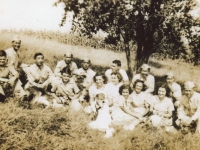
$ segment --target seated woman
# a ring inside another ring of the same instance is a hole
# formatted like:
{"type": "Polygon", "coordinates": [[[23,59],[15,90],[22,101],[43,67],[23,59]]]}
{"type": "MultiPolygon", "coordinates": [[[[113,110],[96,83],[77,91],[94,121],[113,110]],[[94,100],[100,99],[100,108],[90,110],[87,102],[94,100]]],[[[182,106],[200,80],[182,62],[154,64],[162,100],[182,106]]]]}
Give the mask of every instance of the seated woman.
{"type": "Polygon", "coordinates": [[[111,72],[111,82],[107,84],[108,92],[107,90],[108,97],[109,105],[113,105],[115,103],[117,96],[118,98],[120,94],[119,91],[119,87],[122,86],[122,79],[123,79],[121,74],[117,72],[113,72],[112,74],[111,72]]]}
{"type": "Polygon", "coordinates": [[[161,84],[160,86],[159,84],[157,91],[157,95],[153,96],[151,100],[150,112],[151,110],[153,114],[154,115],[150,116],[151,123],[152,121],[153,126],[158,127],[164,126],[167,131],[172,127],[172,113],[174,110],[174,106],[172,100],[167,97],[170,95],[170,91],[166,84],[161,84]]]}
{"type": "Polygon", "coordinates": [[[26,71],[28,78],[28,82],[25,86],[25,90],[26,89],[30,99],[29,100],[35,99],[36,98],[45,93],[46,93],[47,89],[49,86],[51,82],[50,77],[54,76],[52,71],[48,66],[43,63],[44,61],[44,55],[41,53],[35,53],[34,57],[35,61],[35,63],[30,66],[26,71]],[[34,94],[37,93],[39,94],[34,94]]]}
{"type": "Polygon", "coordinates": [[[96,73],[93,79],[94,79],[94,84],[90,86],[89,90],[89,94],[90,98],[89,100],[90,106],[86,107],[85,107],[84,111],[89,114],[93,112],[95,113],[96,112],[95,109],[92,104],[93,104],[95,96],[99,93],[103,93],[105,95],[105,99],[109,98],[108,97],[108,94],[107,93],[108,89],[106,84],[107,82],[107,77],[106,79],[105,75],[98,73],[96,73]]]}
{"type": "Polygon", "coordinates": [[[144,117],[149,111],[147,104],[147,97],[145,92],[142,92],[145,90],[144,86],[144,82],[140,80],[136,80],[133,85],[134,89],[134,90],[129,97],[130,97],[127,101],[127,107],[125,107],[123,108],[124,112],[125,112],[134,118],[130,125],[126,125],[123,127],[128,130],[133,130],[140,122],[144,121],[144,117]]]}
{"type": "Polygon", "coordinates": [[[23,98],[26,94],[22,87],[21,86],[21,82],[18,80],[19,76],[18,72],[15,70],[13,66],[7,66],[7,55],[5,51],[4,50],[0,50],[0,102],[4,102],[7,96],[8,97],[12,95],[16,95],[14,96],[18,98],[18,99],[23,98]]]}
{"type": "Polygon", "coordinates": [[[78,111],[82,109],[82,105],[79,102],[80,90],[77,85],[71,77],[72,77],[70,69],[67,67],[65,67],[61,72],[61,76],[62,82],[56,85],[51,89],[52,95],[55,98],[56,102],[61,104],[70,103],[70,107],[72,111],[73,110],[78,111]]]}

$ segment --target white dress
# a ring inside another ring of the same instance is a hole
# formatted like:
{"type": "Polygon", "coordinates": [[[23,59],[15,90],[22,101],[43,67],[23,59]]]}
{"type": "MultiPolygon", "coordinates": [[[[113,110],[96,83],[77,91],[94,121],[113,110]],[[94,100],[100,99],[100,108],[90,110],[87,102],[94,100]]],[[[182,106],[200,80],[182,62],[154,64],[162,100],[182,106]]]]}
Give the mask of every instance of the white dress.
{"type": "MultiPolygon", "coordinates": [[[[157,95],[152,97],[152,101],[153,111],[166,113],[168,112],[172,112],[174,110],[174,106],[172,100],[166,97],[161,101],[159,99],[157,95]]],[[[153,115],[149,118],[151,119],[153,125],[156,126],[171,126],[172,124],[172,117],[170,117],[168,118],[157,115],[153,115]]]]}
{"type": "Polygon", "coordinates": [[[93,129],[96,129],[102,131],[107,131],[105,130],[109,129],[109,125],[111,124],[111,116],[109,112],[109,107],[107,103],[106,102],[103,106],[103,107],[98,110],[98,115],[96,120],[89,123],[89,127],[93,129]]]}
{"type": "Polygon", "coordinates": [[[123,96],[120,96],[116,99],[115,100],[114,105],[112,107],[112,114],[111,112],[112,119],[112,123],[116,125],[128,125],[132,123],[136,118],[128,114],[121,109],[121,107],[129,107],[129,106],[128,102],[132,100],[129,100],[132,98],[129,96],[127,101],[123,96]]]}

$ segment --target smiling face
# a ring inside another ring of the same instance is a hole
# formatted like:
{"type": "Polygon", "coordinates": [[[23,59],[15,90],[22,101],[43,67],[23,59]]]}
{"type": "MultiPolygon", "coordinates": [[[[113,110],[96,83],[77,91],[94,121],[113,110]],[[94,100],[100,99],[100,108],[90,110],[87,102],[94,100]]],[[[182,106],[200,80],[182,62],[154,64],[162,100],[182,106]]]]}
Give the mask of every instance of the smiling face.
{"type": "Polygon", "coordinates": [[[129,94],[129,89],[123,89],[122,92],[122,96],[127,99],[130,93],[129,94]]]}
{"type": "Polygon", "coordinates": [[[161,86],[158,90],[158,95],[159,99],[161,99],[165,98],[166,94],[166,89],[162,87],[161,86]]]}
{"type": "Polygon", "coordinates": [[[7,62],[7,60],[6,56],[0,56],[0,66],[5,66],[7,62]]]}
{"type": "Polygon", "coordinates": [[[12,46],[15,51],[16,51],[20,48],[21,44],[21,40],[16,40],[12,42],[12,46]]]}
{"type": "Polygon", "coordinates": [[[82,68],[85,70],[89,69],[90,65],[90,62],[88,61],[83,61],[82,64],[82,68]]]}
{"type": "Polygon", "coordinates": [[[135,85],[135,91],[136,93],[140,93],[142,91],[143,87],[143,83],[139,82],[135,85]]]}
{"type": "Polygon", "coordinates": [[[120,68],[117,64],[113,63],[112,64],[111,66],[112,72],[118,72],[120,68]]]}
{"type": "Polygon", "coordinates": [[[185,88],[184,93],[185,91],[185,95],[189,98],[191,98],[194,92],[194,88],[185,88]]]}
{"type": "Polygon", "coordinates": [[[166,80],[168,85],[171,85],[174,81],[174,77],[170,76],[167,76],[166,80]]]}
{"type": "Polygon", "coordinates": [[[69,74],[65,73],[62,74],[62,79],[63,83],[68,83],[71,77],[69,74]]]}
{"type": "Polygon", "coordinates": [[[66,64],[70,64],[72,60],[72,58],[73,58],[71,54],[65,54],[64,59],[66,63],[66,64]]]}
{"type": "Polygon", "coordinates": [[[95,78],[96,82],[95,80],[97,86],[100,87],[104,84],[104,80],[102,76],[96,76],[95,78]]]}
{"type": "Polygon", "coordinates": [[[115,86],[116,85],[119,84],[119,80],[117,76],[118,75],[112,74],[111,76],[111,80],[115,86]]]}
{"type": "Polygon", "coordinates": [[[37,67],[38,66],[42,66],[44,61],[44,56],[43,55],[39,55],[35,58],[36,62],[37,67]]]}

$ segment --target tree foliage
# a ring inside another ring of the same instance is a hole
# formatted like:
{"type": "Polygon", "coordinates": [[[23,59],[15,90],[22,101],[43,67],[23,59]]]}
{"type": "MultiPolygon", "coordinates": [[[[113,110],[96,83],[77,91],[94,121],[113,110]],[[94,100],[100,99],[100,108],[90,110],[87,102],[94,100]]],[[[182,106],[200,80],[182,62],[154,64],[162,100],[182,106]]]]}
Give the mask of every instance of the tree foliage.
{"type": "MultiPolygon", "coordinates": [[[[192,53],[196,54],[197,52],[199,55],[199,35],[191,35],[191,26],[199,26],[199,20],[194,19],[189,12],[192,10],[195,5],[195,1],[191,0],[58,0],[55,4],[61,3],[65,3],[65,12],[72,11],[74,12],[74,23],[79,24],[78,25],[83,27],[82,30],[83,33],[90,36],[100,30],[100,29],[108,33],[108,36],[105,40],[110,43],[116,44],[119,42],[123,42],[125,46],[124,49],[126,53],[129,70],[131,72],[139,67],[142,63],[147,62],[150,55],[155,52],[159,53],[163,53],[171,56],[174,58],[179,58],[182,54],[186,55],[188,53],[183,46],[181,39],[183,35],[190,39],[190,45],[193,46],[192,53]],[[133,52],[131,45],[137,44],[137,49],[133,52]],[[133,55],[135,59],[132,58],[133,55]]],[[[61,24],[62,26],[65,23],[66,17],[65,13],[61,24]]]]}

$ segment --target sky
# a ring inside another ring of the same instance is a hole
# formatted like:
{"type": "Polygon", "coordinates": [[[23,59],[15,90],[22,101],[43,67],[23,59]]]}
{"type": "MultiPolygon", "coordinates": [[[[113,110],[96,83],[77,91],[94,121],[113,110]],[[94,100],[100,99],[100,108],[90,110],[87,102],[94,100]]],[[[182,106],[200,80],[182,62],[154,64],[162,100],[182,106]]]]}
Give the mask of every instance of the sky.
{"type": "Polygon", "coordinates": [[[0,0],[0,30],[3,29],[14,29],[12,28],[19,29],[23,29],[28,28],[26,29],[41,30],[45,29],[48,30],[54,30],[65,31],[65,32],[69,31],[71,27],[71,23],[69,22],[63,27],[59,27],[60,22],[62,18],[62,16],[64,12],[63,7],[65,7],[61,4],[60,3],[57,7],[53,6],[53,3],[57,0],[0,0]]]}
{"type": "MultiPolygon", "coordinates": [[[[53,3],[57,0],[0,0],[0,30],[3,29],[26,29],[24,28],[35,30],[44,30],[42,29],[50,30],[54,30],[63,32],[67,32],[70,30],[71,26],[71,22],[70,22],[72,15],[69,15],[68,21],[64,27],[59,27],[59,24],[62,18],[62,14],[64,13],[63,7],[65,7],[61,4],[60,4],[56,7],[52,7],[53,3]]],[[[200,17],[200,7],[197,8],[199,9],[197,9],[192,12],[195,17],[200,17]]],[[[200,0],[196,0],[199,1],[200,3],[200,0]]]]}

